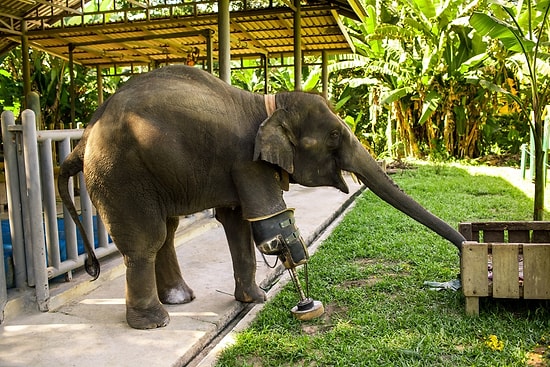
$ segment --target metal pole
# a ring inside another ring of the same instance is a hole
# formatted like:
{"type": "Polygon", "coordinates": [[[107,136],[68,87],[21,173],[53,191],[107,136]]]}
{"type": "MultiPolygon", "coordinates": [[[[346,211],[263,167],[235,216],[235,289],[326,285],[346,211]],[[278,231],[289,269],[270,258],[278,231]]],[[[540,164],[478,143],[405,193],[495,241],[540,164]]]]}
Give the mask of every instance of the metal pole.
{"type": "MultiPolygon", "coordinates": [[[[21,30],[22,34],[21,39],[22,63],[23,79],[23,97],[27,98],[31,90],[30,62],[29,55],[29,51],[27,31],[27,25],[26,20],[22,19],[21,22],[21,30]]],[[[24,107],[27,108],[27,102],[25,99],[24,107]]]]}
{"type": "Polygon", "coordinates": [[[231,80],[231,67],[230,63],[231,59],[230,50],[230,23],[229,4],[229,0],[220,0],[218,3],[218,28],[219,50],[219,59],[220,79],[221,79],[230,84],[231,80]]]}
{"type": "MultiPolygon", "coordinates": [[[[76,261],[78,258],[77,244],[76,225],[70,216],[68,209],[63,205],[63,219],[64,223],[66,247],[67,255],[67,259],[76,261]]],[[[59,151],[59,157],[60,163],[64,161],[71,151],[71,142],[70,137],[66,137],[65,139],[60,141],[58,145],[59,151]]],[[[74,178],[69,179],[68,185],[68,189],[72,199],[74,202],[74,178]]]]}
{"type": "Polygon", "coordinates": [[[102,103],[103,105],[103,83],[102,70],[100,66],[98,65],[97,64],[96,69],[97,86],[98,94],[98,105],[99,107],[102,103]]]}
{"type": "Polygon", "coordinates": [[[42,187],[44,210],[44,218],[45,236],[47,240],[48,250],[48,265],[59,269],[61,261],[59,235],[59,231],[57,222],[56,203],[56,196],[52,151],[52,143],[51,139],[46,139],[39,147],[40,154],[39,155],[40,171],[42,179],[42,187]]]}
{"type": "Polygon", "coordinates": [[[264,93],[267,94],[269,90],[269,76],[268,59],[268,55],[266,54],[261,56],[263,64],[264,78],[264,93]]]}
{"type": "Polygon", "coordinates": [[[12,241],[14,269],[15,288],[22,288],[26,286],[27,276],[27,269],[24,242],[24,234],[22,212],[22,204],[20,194],[19,170],[18,157],[18,134],[9,130],[10,127],[15,127],[15,119],[12,111],[4,111],[2,114],[2,136],[4,151],[5,177],[8,205],[8,211],[11,237],[12,241]]]}
{"type": "Polygon", "coordinates": [[[300,0],[294,0],[294,4],[296,9],[294,13],[293,25],[294,33],[294,70],[295,86],[295,90],[302,90],[302,85],[301,83],[302,79],[302,63],[301,40],[301,7],[300,0]]]}
{"type": "Polygon", "coordinates": [[[322,51],[322,95],[326,98],[328,98],[328,85],[329,81],[328,66],[328,58],[327,53],[326,51],[322,51]]]}
{"type": "Polygon", "coordinates": [[[41,129],[41,117],[40,98],[38,93],[34,91],[30,91],[26,96],[27,100],[27,108],[32,110],[35,114],[36,125],[36,129],[39,130],[41,129]]]}
{"type": "Polygon", "coordinates": [[[212,31],[208,30],[206,35],[207,47],[207,71],[210,73],[214,72],[213,71],[213,48],[212,31]]]}
{"type": "Polygon", "coordinates": [[[25,172],[27,179],[27,194],[29,201],[29,216],[32,224],[31,231],[31,235],[27,243],[32,246],[35,283],[36,300],[40,311],[48,311],[49,292],[49,288],[46,264],[45,242],[42,215],[42,198],[40,178],[36,128],[34,111],[30,110],[25,110],[22,114],[23,140],[23,147],[25,162],[25,172]]]}
{"type": "Polygon", "coordinates": [[[69,44],[69,68],[70,90],[70,96],[71,118],[71,128],[75,127],[75,92],[74,69],[74,63],[73,54],[74,48],[75,48],[73,44],[69,44]]]}
{"type": "Polygon", "coordinates": [[[4,320],[4,309],[7,303],[7,287],[8,287],[7,283],[6,274],[4,270],[5,268],[4,262],[5,262],[3,247],[2,235],[0,237],[0,293],[0,325],[4,320]]]}

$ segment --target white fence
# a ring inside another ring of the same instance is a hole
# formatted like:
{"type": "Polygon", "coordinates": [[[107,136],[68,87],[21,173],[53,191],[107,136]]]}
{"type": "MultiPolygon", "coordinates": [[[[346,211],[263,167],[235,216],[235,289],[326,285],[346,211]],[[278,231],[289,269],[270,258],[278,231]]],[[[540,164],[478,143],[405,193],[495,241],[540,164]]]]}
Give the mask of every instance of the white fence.
{"type": "MultiPolygon", "coordinates": [[[[67,211],[57,199],[55,173],[57,166],[70,152],[74,142],[81,138],[83,130],[36,130],[35,115],[30,109],[22,112],[22,124],[16,124],[13,114],[8,111],[3,112],[1,117],[4,152],[4,160],[8,205],[9,229],[13,256],[7,260],[10,264],[4,264],[3,246],[0,246],[0,323],[8,296],[7,285],[13,283],[16,288],[34,287],[39,310],[48,311],[49,289],[49,280],[55,277],[64,275],[70,279],[72,270],[83,266],[85,256],[82,242],[77,234],[76,227],[67,211]],[[7,279],[4,269],[6,265],[10,267],[13,279],[7,279]]],[[[96,247],[95,251],[98,258],[117,251],[95,211],[85,188],[82,172],[75,184],[71,178],[69,190],[73,194],[75,185],[79,187],[79,207],[82,221],[92,244],[96,247]]]]}

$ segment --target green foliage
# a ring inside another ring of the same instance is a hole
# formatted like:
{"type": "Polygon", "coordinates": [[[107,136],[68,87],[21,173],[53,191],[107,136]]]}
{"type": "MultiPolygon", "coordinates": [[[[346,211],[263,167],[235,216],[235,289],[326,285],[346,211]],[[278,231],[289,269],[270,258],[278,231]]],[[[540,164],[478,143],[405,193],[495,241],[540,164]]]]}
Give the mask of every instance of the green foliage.
{"type": "MultiPolygon", "coordinates": [[[[464,309],[464,299],[460,291],[432,291],[423,285],[424,281],[447,281],[455,278],[459,272],[459,258],[453,245],[391,207],[369,192],[365,192],[313,256],[309,264],[310,294],[324,303],[325,316],[306,322],[295,321],[289,310],[296,304],[296,295],[290,283],[265,306],[251,326],[237,336],[236,344],[225,349],[216,366],[474,366],[525,366],[530,354],[538,347],[547,347],[549,312],[544,302],[514,300],[482,299],[480,316],[466,316],[464,309]]],[[[494,220],[529,220],[531,203],[524,193],[499,176],[511,174],[504,168],[473,167],[443,164],[433,165],[423,164],[396,174],[394,178],[407,193],[455,227],[459,221],[494,220]]]]}
{"type": "MultiPolygon", "coordinates": [[[[33,50],[30,54],[31,84],[31,90],[39,93],[42,113],[41,127],[49,129],[69,126],[71,122],[71,110],[68,63],[61,59],[53,57],[40,51],[33,50]]],[[[21,62],[22,58],[20,49],[16,48],[5,57],[0,64],[0,106],[4,109],[13,111],[15,115],[19,114],[20,110],[24,105],[22,69],[21,62]]],[[[97,107],[97,100],[96,75],[88,69],[76,65],[74,81],[75,85],[75,114],[78,122],[87,122],[93,112],[97,107]]]]}
{"type": "Polygon", "coordinates": [[[492,15],[481,12],[475,12],[470,18],[470,23],[478,33],[499,42],[508,53],[507,61],[513,63],[518,83],[518,89],[509,90],[492,85],[492,89],[504,94],[513,100],[517,105],[525,123],[530,126],[535,147],[535,190],[533,220],[543,220],[545,185],[545,164],[547,152],[543,150],[543,139],[545,135],[543,116],[546,107],[550,102],[550,85],[548,57],[548,31],[548,17],[550,13],[550,1],[546,0],[536,1],[529,0],[516,4],[497,2],[491,5],[492,15]]]}

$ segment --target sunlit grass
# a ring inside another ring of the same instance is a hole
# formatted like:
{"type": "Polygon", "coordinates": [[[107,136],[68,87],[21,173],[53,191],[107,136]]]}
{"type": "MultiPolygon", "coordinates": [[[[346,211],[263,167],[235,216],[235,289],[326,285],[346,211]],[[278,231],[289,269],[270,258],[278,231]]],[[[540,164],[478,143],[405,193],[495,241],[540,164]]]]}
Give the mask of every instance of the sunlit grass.
{"type": "MultiPolygon", "coordinates": [[[[467,316],[464,311],[464,299],[461,292],[443,291],[430,291],[423,285],[424,281],[446,281],[456,278],[459,273],[459,259],[456,248],[450,243],[383,202],[368,191],[356,200],[355,206],[312,257],[309,266],[310,294],[324,303],[326,310],[324,317],[308,322],[297,322],[288,311],[296,304],[296,294],[289,284],[262,310],[251,327],[238,335],[236,344],[226,349],[217,366],[526,366],[534,354],[542,364],[549,344],[550,316],[546,301],[502,300],[482,299],[480,316],[467,316]]],[[[421,164],[392,176],[401,188],[431,211],[455,227],[462,221],[530,220],[532,216],[532,196],[526,196],[531,184],[525,181],[504,179],[513,171],[507,169],[421,164]],[[522,191],[509,182],[527,187],[522,191]]]]}

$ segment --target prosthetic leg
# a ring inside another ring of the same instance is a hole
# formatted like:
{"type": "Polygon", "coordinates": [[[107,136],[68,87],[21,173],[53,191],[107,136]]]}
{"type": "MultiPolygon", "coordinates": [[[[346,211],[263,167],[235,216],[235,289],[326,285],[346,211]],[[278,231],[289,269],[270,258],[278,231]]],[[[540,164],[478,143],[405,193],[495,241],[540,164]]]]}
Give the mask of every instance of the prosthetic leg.
{"type": "Polygon", "coordinates": [[[268,255],[277,255],[289,272],[299,296],[300,300],[296,306],[290,310],[296,318],[300,320],[309,320],[324,314],[324,308],[322,303],[309,297],[309,292],[307,272],[307,264],[309,257],[307,248],[295,224],[294,213],[292,209],[287,209],[272,216],[251,221],[253,236],[254,240],[259,251],[268,255]],[[304,265],[304,270],[306,277],[306,292],[302,287],[295,268],[300,265],[304,265]]]}

